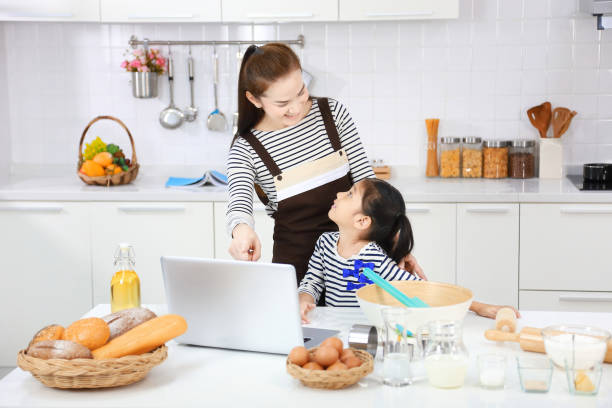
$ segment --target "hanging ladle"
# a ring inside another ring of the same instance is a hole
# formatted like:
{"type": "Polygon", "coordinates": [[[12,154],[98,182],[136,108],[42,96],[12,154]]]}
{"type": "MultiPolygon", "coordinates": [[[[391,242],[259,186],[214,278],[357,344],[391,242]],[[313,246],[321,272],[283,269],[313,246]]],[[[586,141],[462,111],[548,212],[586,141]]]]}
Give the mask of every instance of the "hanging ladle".
{"type": "Polygon", "coordinates": [[[185,119],[186,121],[191,122],[195,121],[197,117],[198,112],[198,108],[194,104],[194,71],[193,60],[191,50],[191,46],[189,46],[189,54],[187,62],[188,62],[188,72],[190,88],[190,97],[191,103],[188,107],[184,109],[185,119]]]}
{"type": "Polygon", "coordinates": [[[169,129],[175,129],[182,125],[185,119],[184,113],[174,105],[173,94],[173,70],[174,70],[172,57],[170,48],[169,46],[168,59],[168,71],[169,83],[170,103],[168,107],[163,110],[160,114],[159,119],[160,123],[164,128],[169,129]]]}
{"type": "Polygon", "coordinates": [[[217,90],[219,73],[218,58],[217,52],[215,46],[213,46],[213,50],[214,88],[214,110],[208,115],[207,124],[208,129],[214,131],[225,131],[227,126],[227,122],[224,114],[219,110],[218,105],[218,101],[217,90]]]}

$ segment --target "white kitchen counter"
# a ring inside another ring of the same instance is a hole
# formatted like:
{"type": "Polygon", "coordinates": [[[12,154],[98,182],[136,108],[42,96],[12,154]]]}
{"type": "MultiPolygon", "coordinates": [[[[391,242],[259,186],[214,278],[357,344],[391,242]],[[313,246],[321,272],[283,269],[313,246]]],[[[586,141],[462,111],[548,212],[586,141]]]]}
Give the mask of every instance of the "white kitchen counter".
{"type": "MultiPolygon", "coordinates": [[[[523,352],[515,342],[500,345],[484,340],[483,332],[494,325],[493,320],[482,318],[470,313],[466,318],[464,328],[464,341],[470,353],[470,366],[464,387],[453,390],[436,389],[422,381],[406,387],[396,388],[381,385],[376,374],[382,363],[377,359],[375,372],[361,380],[358,384],[343,390],[319,390],[307,388],[285,372],[285,356],[178,345],[173,342],[169,343],[168,359],[150,372],[143,381],[125,387],[96,390],[71,391],[48,388],[42,385],[28,373],[17,368],[0,381],[0,407],[223,407],[227,406],[286,407],[396,407],[417,405],[421,407],[469,407],[488,406],[511,407],[612,407],[612,366],[606,363],[598,396],[574,396],[569,394],[564,372],[555,368],[550,392],[546,394],[525,394],[520,389],[517,372],[512,357],[521,354],[537,355],[523,352]],[[504,390],[485,390],[479,387],[477,381],[476,355],[487,352],[499,352],[509,356],[506,384],[504,390]]],[[[610,329],[611,313],[524,312],[518,326],[540,327],[557,323],[574,323],[589,324],[610,329]]],[[[345,342],[350,326],[355,323],[367,323],[360,309],[318,308],[314,312],[312,326],[336,329],[341,329],[341,337],[345,342]]],[[[102,316],[109,312],[109,305],[99,305],[86,316],[102,316]]],[[[165,313],[165,306],[149,306],[155,311],[165,313]]]]}
{"type": "MultiPolygon", "coordinates": [[[[90,186],[86,185],[71,172],[67,170],[60,176],[56,170],[45,176],[35,175],[12,177],[5,183],[0,185],[0,201],[162,201],[192,201],[196,202],[209,201],[228,201],[227,191],[223,188],[205,187],[194,190],[168,189],[163,186],[169,175],[191,177],[199,173],[192,171],[173,171],[163,175],[158,170],[152,171],[141,169],[139,176],[132,184],[112,187],[90,186]]],[[[468,202],[494,202],[527,203],[543,202],[556,203],[612,203],[612,192],[598,191],[584,192],[579,190],[566,178],[558,180],[531,179],[527,180],[449,179],[434,178],[430,179],[418,176],[401,176],[402,172],[398,170],[390,181],[400,190],[406,202],[468,202]]]]}

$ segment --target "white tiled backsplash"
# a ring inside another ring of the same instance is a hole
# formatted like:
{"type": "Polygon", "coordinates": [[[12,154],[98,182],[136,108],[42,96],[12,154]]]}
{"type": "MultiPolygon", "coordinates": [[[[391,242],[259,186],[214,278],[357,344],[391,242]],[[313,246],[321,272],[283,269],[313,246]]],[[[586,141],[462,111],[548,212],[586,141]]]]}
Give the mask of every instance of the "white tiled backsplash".
{"type": "MultiPolygon", "coordinates": [[[[564,139],[566,164],[578,164],[587,161],[612,160],[612,31],[596,31],[595,18],[577,13],[577,0],[461,0],[459,20],[358,23],[247,25],[200,24],[142,24],[0,23],[0,116],[3,124],[0,161],[16,165],[76,164],[78,139],[90,118],[107,113],[123,120],[133,133],[140,163],[151,165],[213,165],[222,168],[231,138],[230,132],[217,133],[206,130],[206,116],[213,110],[211,47],[192,47],[196,68],[195,91],[200,114],[196,123],[186,123],[177,130],[164,130],[158,123],[159,112],[168,105],[167,77],[161,78],[160,95],[155,99],[143,100],[132,98],[128,75],[119,66],[131,35],[163,40],[278,40],[293,39],[304,33],[306,47],[293,47],[302,59],[303,67],[314,76],[311,94],[337,98],[350,107],[370,159],[381,159],[392,165],[423,166],[425,133],[424,118],[441,117],[440,135],[473,135],[496,139],[535,138],[537,133],[526,117],[525,110],[548,99],[554,106],[566,106],[579,112],[564,139]]],[[[221,65],[220,108],[230,122],[235,107],[237,47],[220,47],[221,65]]],[[[188,48],[175,46],[172,50],[176,65],[175,102],[181,107],[188,106],[189,98],[185,64],[188,48]]],[[[124,147],[128,142],[119,127],[111,123],[99,123],[93,127],[87,137],[99,135],[124,147]]]]}

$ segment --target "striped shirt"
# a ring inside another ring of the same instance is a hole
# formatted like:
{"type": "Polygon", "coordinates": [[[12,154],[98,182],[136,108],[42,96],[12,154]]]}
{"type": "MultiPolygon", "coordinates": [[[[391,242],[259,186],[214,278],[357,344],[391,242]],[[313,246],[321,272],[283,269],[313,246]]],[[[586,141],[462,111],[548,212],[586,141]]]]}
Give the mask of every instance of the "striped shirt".
{"type": "MultiPolygon", "coordinates": [[[[278,209],[277,194],[272,175],[256,152],[244,138],[238,138],[230,149],[227,165],[229,188],[229,201],[227,209],[227,230],[230,235],[234,227],[240,223],[245,223],[254,228],[253,209],[253,182],[257,183],[266,194],[270,201],[265,210],[270,216],[278,209]]],[[[252,130],[253,135],[260,141],[281,170],[284,171],[294,166],[319,159],[334,152],[328,137],[320,111],[317,100],[313,98],[310,112],[296,125],[273,131],[264,131],[252,130]]],[[[355,125],[346,107],[334,99],[329,99],[330,110],[337,129],[342,147],[346,151],[353,183],[368,177],[375,177],[360,139],[355,125]]]]}
{"type": "Polygon", "coordinates": [[[357,259],[365,263],[373,263],[373,271],[388,281],[399,280],[419,280],[421,279],[400,268],[385,252],[377,243],[371,242],[364,246],[359,253],[347,259],[338,254],[337,247],[340,232],[328,232],[322,234],[316,242],[314,253],[310,259],[307,272],[304,278],[300,283],[298,292],[309,293],[317,303],[322,292],[325,288],[325,304],[328,306],[359,307],[358,301],[355,295],[356,287],[362,286],[357,277],[344,273],[344,270],[353,270],[357,259]]]}

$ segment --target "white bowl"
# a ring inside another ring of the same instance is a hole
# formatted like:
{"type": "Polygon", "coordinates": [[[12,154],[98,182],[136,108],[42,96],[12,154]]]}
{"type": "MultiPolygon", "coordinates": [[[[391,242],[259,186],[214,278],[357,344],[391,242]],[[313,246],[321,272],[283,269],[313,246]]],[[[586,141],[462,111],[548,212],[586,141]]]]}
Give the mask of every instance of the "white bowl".
{"type": "MultiPolygon", "coordinates": [[[[467,313],[472,302],[473,296],[472,292],[468,289],[455,285],[444,283],[425,281],[390,281],[392,285],[409,297],[417,296],[431,307],[420,308],[410,307],[411,315],[407,329],[414,332],[421,326],[433,320],[449,320],[462,321],[467,313]]],[[[390,307],[404,307],[401,303],[378,286],[371,284],[357,290],[356,295],[361,308],[371,324],[379,328],[384,325],[380,310],[390,307]]]]}

